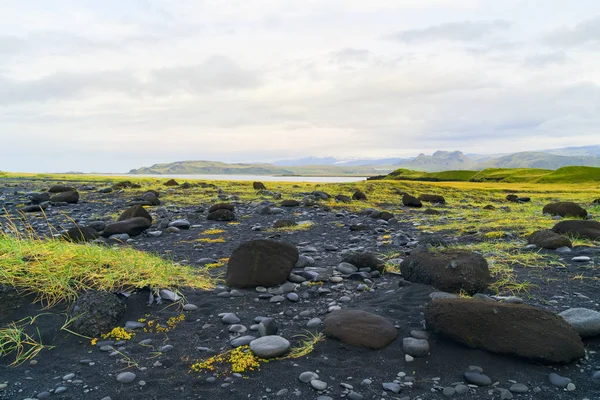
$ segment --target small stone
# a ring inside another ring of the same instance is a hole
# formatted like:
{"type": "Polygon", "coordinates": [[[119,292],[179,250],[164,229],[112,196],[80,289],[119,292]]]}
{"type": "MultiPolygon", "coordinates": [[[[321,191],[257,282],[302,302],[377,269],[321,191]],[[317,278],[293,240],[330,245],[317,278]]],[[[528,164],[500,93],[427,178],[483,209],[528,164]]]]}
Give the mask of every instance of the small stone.
{"type": "Polygon", "coordinates": [[[325,390],[327,387],[328,386],[326,382],[316,379],[314,379],[310,381],[311,386],[315,389],[319,391],[325,390]]]}
{"type": "Polygon", "coordinates": [[[382,385],[385,390],[390,391],[397,394],[398,392],[399,394],[401,390],[401,386],[397,383],[391,382],[385,382],[387,383],[383,383],[382,385]]]}
{"type": "Polygon", "coordinates": [[[478,386],[487,386],[492,384],[492,382],[490,378],[486,375],[480,372],[476,371],[467,371],[463,374],[467,382],[478,386]]]}
{"type": "Polygon", "coordinates": [[[198,310],[198,307],[195,305],[190,303],[183,305],[183,310],[186,311],[194,311],[198,310]]]}
{"type": "Polygon", "coordinates": [[[414,361],[414,359],[411,355],[407,354],[405,354],[405,360],[406,362],[410,362],[414,361]]]}
{"type": "Polygon", "coordinates": [[[453,396],[456,392],[455,388],[451,387],[445,387],[442,392],[444,396],[449,397],[453,396]]]}
{"type": "Polygon", "coordinates": [[[307,371],[300,374],[299,379],[302,383],[308,383],[313,380],[316,379],[318,379],[319,376],[315,372],[307,371]]]}
{"type": "Polygon", "coordinates": [[[567,391],[574,391],[576,388],[575,383],[574,385],[571,381],[570,383],[568,383],[566,387],[567,391]]]}
{"type": "Polygon", "coordinates": [[[241,320],[233,313],[227,313],[222,317],[221,321],[226,324],[236,324],[240,322],[241,320]]]}
{"type": "Polygon", "coordinates": [[[182,298],[180,296],[174,292],[166,289],[162,289],[161,291],[160,289],[160,297],[163,299],[174,302],[178,301],[182,298]]]}
{"type": "Polygon", "coordinates": [[[284,354],[289,350],[291,346],[289,341],[282,337],[275,335],[268,336],[264,336],[254,340],[249,344],[252,351],[257,357],[266,359],[278,357],[284,354]]]}
{"type": "Polygon", "coordinates": [[[291,292],[292,293],[287,293],[286,298],[287,296],[287,299],[293,302],[295,302],[299,301],[299,297],[298,294],[291,292]]]}
{"type": "Polygon", "coordinates": [[[307,328],[315,328],[321,325],[322,324],[322,320],[319,318],[311,318],[307,323],[307,328]]]}
{"type": "Polygon", "coordinates": [[[251,342],[257,338],[254,336],[248,335],[246,336],[242,336],[234,339],[230,341],[231,346],[236,347],[247,345],[251,342]]]}
{"type": "Polygon", "coordinates": [[[276,335],[278,331],[278,327],[274,319],[272,318],[264,318],[258,325],[258,331],[260,335],[261,336],[265,336],[276,335]]]}
{"type": "Polygon", "coordinates": [[[72,380],[75,376],[75,374],[74,373],[70,373],[68,374],[63,376],[62,379],[62,380],[69,381],[67,380],[72,380]]]}
{"type": "Polygon", "coordinates": [[[526,393],[530,390],[529,389],[526,385],[519,383],[514,383],[509,389],[511,392],[516,393],[526,393]]]}
{"type": "Polygon", "coordinates": [[[116,378],[117,382],[127,384],[133,382],[136,378],[136,374],[132,372],[123,372],[118,374],[116,378]]]}
{"type": "Polygon", "coordinates": [[[555,373],[550,373],[548,376],[549,382],[554,386],[565,388],[570,382],[571,384],[571,379],[559,375],[555,373]]]}
{"type": "Polygon", "coordinates": [[[403,351],[408,354],[414,357],[423,357],[428,354],[430,349],[429,344],[427,340],[419,339],[409,337],[403,339],[403,351]]]}
{"type": "Polygon", "coordinates": [[[587,256],[577,256],[572,258],[572,261],[579,262],[587,262],[591,260],[591,258],[587,256]]]}
{"type": "Polygon", "coordinates": [[[468,386],[461,384],[455,386],[455,390],[457,394],[462,395],[468,392],[469,388],[468,386]]]}

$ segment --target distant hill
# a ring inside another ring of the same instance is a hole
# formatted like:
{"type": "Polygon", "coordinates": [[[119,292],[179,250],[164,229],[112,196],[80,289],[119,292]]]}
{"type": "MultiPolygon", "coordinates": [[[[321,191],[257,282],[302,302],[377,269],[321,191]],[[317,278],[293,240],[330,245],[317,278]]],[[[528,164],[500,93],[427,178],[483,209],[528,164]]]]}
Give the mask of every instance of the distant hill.
{"type": "Polygon", "coordinates": [[[562,167],[556,170],[525,168],[492,168],[479,171],[452,171],[436,172],[432,173],[420,171],[414,171],[403,169],[399,169],[387,175],[385,179],[396,180],[439,181],[490,182],[521,183],[558,183],[562,184],[592,182],[600,182],[600,168],[580,166],[562,167]]]}
{"type": "Polygon", "coordinates": [[[431,157],[423,154],[418,155],[415,159],[401,162],[398,165],[403,168],[415,170],[434,172],[438,171],[455,170],[465,170],[476,169],[476,163],[461,152],[457,151],[450,152],[444,151],[436,151],[431,157]]]}
{"type": "Polygon", "coordinates": [[[344,167],[327,165],[321,166],[318,165],[282,167],[271,164],[259,164],[237,163],[231,164],[212,161],[178,161],[178,162],[158,164],[129,171],[130,174],[192,174],[197,175],[204,174],[208,175],[215,174],[231,175],[235,174],[246,175],[288,175],[321,176],[370,176],[386,174],[393,170],[393,166],[382,166],[378,167],[366,166],[352,166],[344,167]]]}
{"type": "Polygon", "coordinates": [[[522,152],[493,159],[487,160],[478,164],[476,169],[495,168],[529,168],[556,169],[567,166],[600,166],[600,158],[593,156],[566,156],[551,154],[540,152],[522,152]]]}
{"type": "Polygon", "coordinates": [[[331,157],[325,157],[321,158],[315,157],[305,157],[305,158],[282,160],[271,163],[276,166],[301,166],[318,165],[323,166],[327,165],[336,166],[388,166],[397,164],[408,159],[404,158],[393,158],[371,159],[356,159],[342,160],[331,157]]]}

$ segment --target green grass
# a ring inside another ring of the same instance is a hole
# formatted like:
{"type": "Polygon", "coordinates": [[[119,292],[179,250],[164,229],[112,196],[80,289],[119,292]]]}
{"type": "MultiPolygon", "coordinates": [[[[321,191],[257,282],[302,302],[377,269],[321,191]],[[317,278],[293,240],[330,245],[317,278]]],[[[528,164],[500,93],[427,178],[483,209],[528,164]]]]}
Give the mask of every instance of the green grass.
{"type": "Polygon", "coordinates": [[[29,360],[34,359],[43,349],[50,349],[54,347],[42,344],[41,335],[36,331],[39,340],[26,332],[26,327],[34,323],[36,317],[28,317],[19,321],[12,321],[6,326],[0,328],[0,357],[14,356],[14,361],[9,365],[14,366],[18,366],[29,360]]]}
{"type": "Polygon", "coordinates": [[[560,168],[544,176],[537,180],[537,183],[574,183],[595,182],[600,184],[600,168],[579,166],[577,167],[566,167],[560,168]]]}
{"type": "Polygon", "coordinates": [[[79,245],[60,240],[44,240],[7,234],[0,234],[0,284],[9,285],[24,293],[35,295],[36,300],[49,307],[61,302],[74,300],[81,292],[92,289],[110,291],[128,291],[145,287],[158,288],[172,288],[189,287],[201,289],[211,289],[215,284],[205,271],[197,271],[185,266],[178,265],[154,255],[129,248],[109,248],[93,244],[79,245]]]}
{"type": "Polygon", "coordinates": [[[407,180],[430,181],[434,182],[439,181],[468,181],[479,172],[476,171],[462,170],[435,172],[426,172],[403,169],[398,169],[388,175],[386,179],[397,180],[407,180]]]}

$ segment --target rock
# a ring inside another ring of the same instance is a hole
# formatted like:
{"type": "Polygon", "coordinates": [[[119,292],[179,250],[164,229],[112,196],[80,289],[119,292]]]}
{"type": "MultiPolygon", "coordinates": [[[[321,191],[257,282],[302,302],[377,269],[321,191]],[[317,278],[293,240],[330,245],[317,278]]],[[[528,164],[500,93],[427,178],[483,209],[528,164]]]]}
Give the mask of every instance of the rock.
{"type": "Polygon", "coordinates": [[[49,193],[55,193],[72,192],[77,190],[73,187],[64,185],[55,185],[51,187],[48,190],[49,193]]]}
{"type": "Polygon", "coordinates": [[[164,186],[171,187],[179,186],[179,183],[175,180],[173,179],[171,179],[164,183],[164,186]]]}
{"type": "Polygon", "coordinates": [[[554,386],[560,387],[562,388],[566,388],[569,383],[571,383],[571,379],[559,375],[555,373],[550,373],[548,376],[549,382],[554,386]]]}
{"type": "Polygon", "coordinates": [[[345,275],[349,275],[358,271],[357,267],[347,262],[342,262],[336,267],[339,272],[345,275]]]}
{"type": "Polygon", "coordinates": [[[281,202],[281,206],[284,207],[296,207],[300,206],[300,202],[296,200],[290,199],[286,200],[284,200],[281,202]]]}
{"type": "Polygon", "coordinates": [[[217,210],[209,213],[206,220],[221,221],[234,221],[235,219],[235,215],[233,211],[226,209],[219,209],[217,210]]]}
{"type": "Polygon", "coordinates": [[[397,394],[400,393],[401,389],[401,388],[400,384],[393,382],[386,382],[382,384],[382,385],[385,390],[390,391],[397,394]]]}
{"type": "Polygon", "coordinates": [[[278,328],[276,323],[274,319],[272,318],[266,318],[262,320],[261,320],[259,324],[258,325],[258,331],[260,336],[267,336],[276,335],[278,331],[278,328]]]}
{"type": "Polygon", "coordinates": [[[587,256],[576,256],[571,259],[571,261],[578,262],[587,262],[591,261],[591,258],[587,256]]]}
{"type": "Polygon", "coordinates": [[[293,268],[299,258],[299,254],[296,247],[288,243],[278,242],[271,240],[255,240],[244,243],[234,250],[229,260],[227,267],[226,279],[227,285],[234,287],[251,287],[262,286],[267,287],[279,285],[285,283],[293,268]]]}
{"type": "Polygon", "coordinates": [[[308,383],[311,381],[319,378],[318,374],[315,373],[310,371],[307,371],[300,374],[299,379],[302,383],[308,383]]]}
{"type": "Polygon", "coordinates": [[[482,256],[476,253],[464,250],[442,250],[438,252],[432,252],[425,250],[419,250],[411,253],[400,265],[402,276],[409,281],[431,285],[442,291],[458,293],[462,290],[471,295],[485,290],[490,280],[490,275],[487,262],[482,256]]]}
{"type": "Polygon", "coordinates": [[[136,379],[136,374],[132,372],[123,372],[118,374],[116,378],[117,382],[126,384],[131,383],[136,379]]]}
{"type": "Polygon", "coordinates": [[[33,204],[39,204],[44,203],[50,201],[50,195],[47,193],[29,193],[28,192],[27,197],[33,204]]]}
{"type": "Polygon", "coordinates": [[[340,194],[339,194],[335,196],[335,200],[339,202],[345,203],[349,203],[351,202],[351,198],[348,196],[340,194]]]}
{"type": "Polygon", "coordinates": [[[56,194],[50,198],[50,201],[54,203],[68,203],[73,204],[78,202],[79,200],[79,193],[76,191],[68,191],[64,192],[61,192],[56,194]]]}
{"type": "Polygon", "coordinates": [[[142,217],[148,219],[152,224],[152,217],[144,207],[140,205],[134,205],[123,212],[116,221],[122,221],[138,217],[142,217]]]}
{"type": "Polygon", "coordinates": [[[551,230],[545,229],[547,230],[539,230],[531,234],[528,238],[528,243],[537,245],[539,247],[546,249],[557,249],[563,247],[567,247],[571,248],[572,244],[570,240],[566,237],[558,234],[551,230]]]}
{"type": "Polygon", "coordinates": [[[186,230],[190,228],[191,224],[188,220],[184,219],[178,219],[173,221],[168,224],[168,227],[175,227],[181,230],[181,229],[186,230]]]}
{"type": "Polygon", "coordinates": [[[114,190],[119,190],[127,188],[132,188],[136,189],[137,188],[141,188],[141,185],[133,183],[131,181],[125,180],[127,181],[122,181],[115,184],[113,187],[114,190]]]}
{"type": "Polygon", "coordinates": [[[525,385],[521,383],[514,383],[509,389],[510,391],[514,393],[527,393],[529,390],[529,388],[525,385]]]}
{"type": "Polygon", "coordinates": [[[241,346],[250,345],[248,344],[257,338],[255,336],[247,335],[248,336],[243,336],[233,339],[230,343],[232,347],[237,347],[241,346]]]}
{"type": "Polygon", "coordinates": [[[513,194],[510,194],[506,196],[506,200],[510,202],[517,202],[519,198],[518,196],[513,194]]]}
{"type": "Polygon", "coordinates": [[[440,195],[430,194],[421,194],[418,198],[421,202],[425,202],[441,204],[445,204],[446,202],[444,197],[440,195]]]}
{"type": "Polygon", "coordinates": [[[157,192],[153,191],[149,191],[141,195],[141,200],[147,203],[147,205],[156,206],[160,205],[161,203],[159,199],[158,198],[157,192]]]}
{"type": "Polygon", "coordinates": [[[326,382],[316,379],[314,379],[310,381],[311,386],[315,389],[319,391],[325,390],[327,387],[328,386],[326,382]]]}
{"type": "Polygon", "coordinates": [[[419,200],[415,197],[408,194],[404,194],[402,201],[403,205],[407,207],[413,207],[418,208],[422,207],[422,204],[420,200],[419,200]]]}
{"type": "Polygon", "coordinates": [[[367,199],[367,197],[362,191],[358,190],[352,195],[352,200],[362,201],[366,201],[367,199]]]}
{"type": "Polygon", "coordinates": [[[20,211],[28,213],[33,212],[40,212],[46,209],[47,208],[47,204],[33,204],[35,205],[30,205],[20,208],[20,211]]]}
{"type": "Polygon", "coordinates": [[[359,310],[339,310],[331,313],[325,318],[324,325],[324,333],[328,336],[339,340],[347,344],[375,349],[380,349],[390,344],[396,339],[397,331],[393,324],[386,318],[367,312],[359,310]]]}
{"type": "Polygon", "coordinates": [[[313,318],[309,320],[306,325],[307,328],[315,328],[319,327],[322,323],[322,320],[319,318],[313,318]]]}
{"type": "Polygon", "coordinates": [[[427,215],[438,215],[443,214],[439,211],[434,209],[427,208],[429,209],[424,210],[424,212],[423,213],[427,215]]]}
{"type": "Polygon", "coordinates": [[[376,270],[380,272],[383,272],[385,268],[385,263],[380,259],[379,259],[375,253],[367,252],[347,252],[342,254],[342,261],[351,264],[360,269],[365,268],[369,268],[374,271],[376,270]]]}
{"type": "Polygon", "coordinates": [[[274,335],[269,336],[264,336],[254,340],[249,344],[251,350],[257,357],[266,359],[275,358],[280,356],[288,352],[291,346],[288,340],[280,336],[274,335]]]}
{"type": "Polygon", "coordinates": [[[79,334],[90,337],[100,337],[101,334],[109,332],[116,326],[125,312],[125,305],[115,294],[102,291],[88,291],[79,296],[69,311],[70,317],[74,318],[69,328],[79,334]]]}
{"type": "Polygon", "coordinates": [[[166,289],[161,289],[159,292],[160,297],[165,300],[167,300],[173,302],[179,301],[182,298],[178,294],[170,290],[166,289]]]}
{"type": "Polygon", "coordinates": [[[426,324],[429,328],[468,346],[496,353],[512,355],[548,363],[568,363],[586,356],[580,336],[565,320],[549,311],[522,304],[510,304],[458,298],[434,300],[425,311],[426,324]]]}
{"type": "Polygon", "coordinates": [[[558,202],[548,204],[542,209],[543,214],[557,215],[563,217],[569,217],[586,218],[588,214],[586,210],[579,205],[573,202],[558,202]]]}
{"type": "Polygon", "coordinates": [[[147,218],[141,217],[137,217],[130,219],[108,224],[105,228],[102,234],[103,237],[109,237],[116,234],[127,234],[130,236],[137,236],[147,229],[151,227],[151,222],[147,218]]]}
{"type": "Polygon", "coordinates": [[[600,240],[600,222],[593,220],[565,220],[567,221],[562,221],[556,224],[552,229],[555,233],[564,234],[568,234],[572,235],[576,237],[585,238],[593,240],[600,240]]]}
{"type": "Polygon", "coordinates": [[[208,209],[208,213],[212,213],[219,210],[228,210],[233,212],[235,211],[235,207],[233,204],[223,203],[218,203],[213,205],[208,209]]]}
{"type": "Polygon", "coordinates": [[[253,182],[253,189],[258,191],[259,190],[267,190],[265,186],[262,182],[253,182]]]}
{"type": "Polygon", "coordinates": [[[92,241],[98,237],[98,233],[95,229],[88,227],[84,227],[76,226],[68,229],[66,233],[62,235],[62,239],[75,243],[80,243],[92,241]]]}
{"type": "Polygon", "coordinates": [[[594,310],[583,308],[570,308],[558,314],[560,316],[579,333],[581,337],[586,338],[600,335],[600,312],[594,310]]]}
{"type": "Polygon", "coordinates": [[[423,357],[428,355],[430,349],[428,341],[423,339],[419,339],[408,337],[403,339],[403,351],[408,354],[414,357],[423,357]]]}
{"type": "Polygon", "coordinates": [[[486,375],[478,371],[467,371],[464,373],[464,377],[467,382],[478,386],[487,386],[492,384],[492,382],[490,378],[486,375]]]}
{"type": "Polygon", "coordinates": [[[294,220],[288,219],[281,219],[283,220],[278,220],[274,222],[273,228],[277,229],[282,228],[297,226],[298,225],[294,220]]]}
{"type": "Polygon", "coordinates": [[[221,321],[226,324],[236,324],[240,322],[239,316],[238,318],[235,313],[227,313],[223,315],[221,321]]]}

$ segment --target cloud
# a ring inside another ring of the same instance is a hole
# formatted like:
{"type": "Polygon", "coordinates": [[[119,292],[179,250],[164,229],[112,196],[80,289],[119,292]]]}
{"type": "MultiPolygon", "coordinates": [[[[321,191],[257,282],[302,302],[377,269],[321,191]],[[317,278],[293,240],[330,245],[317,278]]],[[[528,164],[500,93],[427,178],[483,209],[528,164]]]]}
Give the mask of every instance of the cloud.
{"type": "Polygon", "coordinates": [[[563,65],[567,63],[569,59],[564,52],[550,52],[552,53],[537,54],[526,57],[524,63],[526,66],[540,68],[546,67],[552,65],[563,65]]]}
{"type": "Polygon", "coordinates": [[[574,47],[589,44],[600,44],[600,15],[591,19],[584,20],[573,27],[564,26],[548,33],[543,37],[542,42],[547,45],[561,47],[574,47]]]}
{"type": "Polygon", "coordinates": [[[71,73],[59,72],[35,80],[17,80],[0,76],[0,104],[14,104],[24,102],[43,102],[51,100],[71,99],[84,96],[90,96],[106,93],[119,94],[129,96],[166,96],[176,93],[203,94],[220,91],[249,89],[260,85],[261,81],[257,72],[244,69],[226,56],[212,56],[200,64],[154,69],[144,75],[144,71],[122,70],[71,73]]]}
{"type": "Polygon", "coordinates": [[[511,22],[504,20],[494,20],[490,21],[466,21],[440,24],[421,29],[416,29],[404,30],[396,32],[387,36],[388,39],[394,40],[400,42],[413,43],[445,40],[467,42],[479,40],[497,31],[508,30],[511,26],[511,22]]]}
{"type": "Polygon", "coordinates": [[[373,54],[372,52],[366,49],[350,48],[345,48],[330,53],[331,58],[334,63],[342,64],[356,62],[363,62],[368,60],[373,54]]]}

